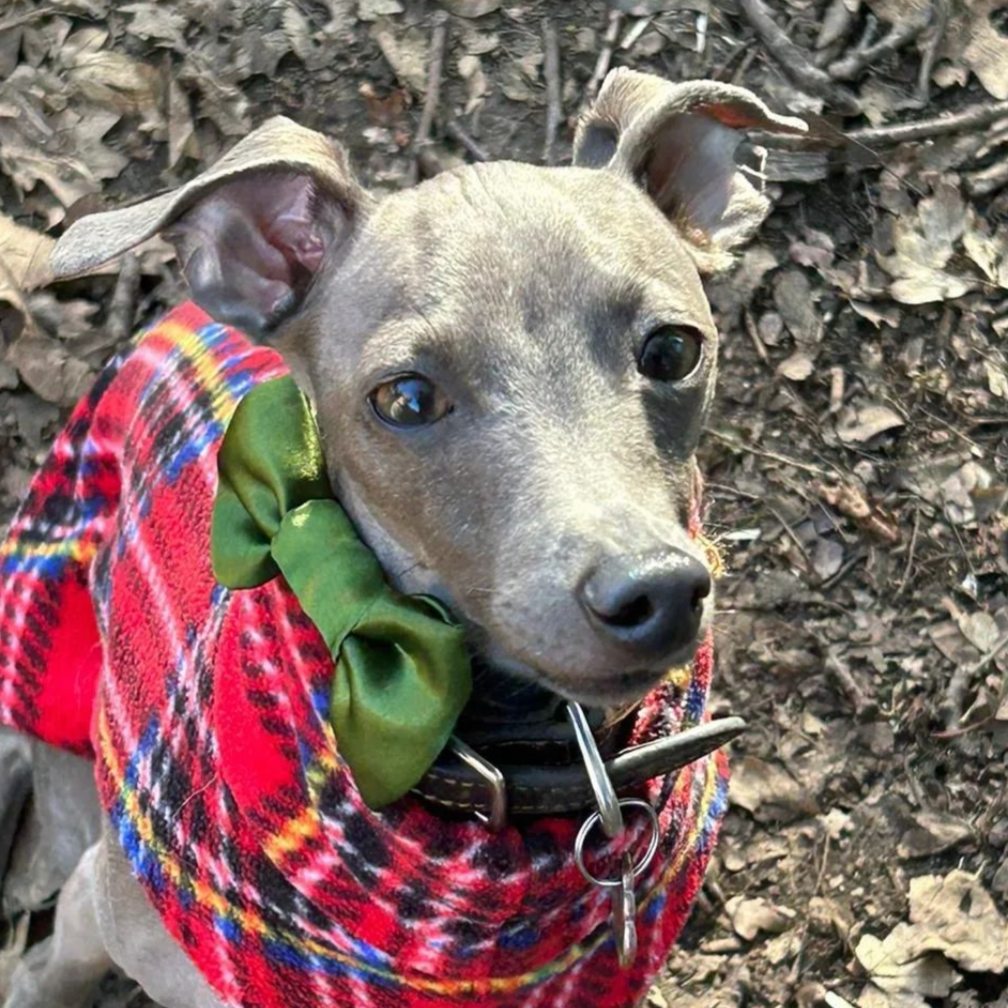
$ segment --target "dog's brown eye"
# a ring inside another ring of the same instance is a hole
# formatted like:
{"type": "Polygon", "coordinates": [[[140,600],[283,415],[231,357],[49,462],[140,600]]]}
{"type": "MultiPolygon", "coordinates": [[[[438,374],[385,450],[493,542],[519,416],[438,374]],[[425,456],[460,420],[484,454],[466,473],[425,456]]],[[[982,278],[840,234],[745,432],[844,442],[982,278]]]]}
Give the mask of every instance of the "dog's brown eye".
{"type": "Polygon", "coordinates": [[[431,424],[443,418],[451,409],[451,405],[431,381],[419,374],[406,374],[380,385],[371,395],[370,399],[373,407],[380,418],[396,427],[413,427],[431,424]]]}
{"type": "Polygon", "coordinates": [[[661,326],[649,335],[638,358],[638,370],[643,376],[660,381],[680,381],[692,374],[700,363],[703,350],[703,338],[698,331],[686,326],[669,326],[661,326]]]}

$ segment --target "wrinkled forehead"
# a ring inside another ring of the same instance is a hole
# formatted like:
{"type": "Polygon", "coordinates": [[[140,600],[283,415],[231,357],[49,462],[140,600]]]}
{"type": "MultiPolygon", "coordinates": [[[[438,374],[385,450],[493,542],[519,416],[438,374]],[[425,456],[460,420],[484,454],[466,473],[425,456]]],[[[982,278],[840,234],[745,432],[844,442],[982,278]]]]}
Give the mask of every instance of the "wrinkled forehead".
{"type": "Polygon", "coordinates": [[[701,284],[691,257],[670,224],[635,185],[615,173],[572,168],[550,169],[507,162],[467,167],[442,174],[420,186],[384,200],[369,223],[361,251],[369,260],[382,259],[381,273],[393,262],[393,273],[408,284],[418,310],[439,314],[478,299],[479,310],[509,316],[562,311],[566,306],[629,302],[636,298],[678,302],[696,311],[706,310],[701,284]]]}

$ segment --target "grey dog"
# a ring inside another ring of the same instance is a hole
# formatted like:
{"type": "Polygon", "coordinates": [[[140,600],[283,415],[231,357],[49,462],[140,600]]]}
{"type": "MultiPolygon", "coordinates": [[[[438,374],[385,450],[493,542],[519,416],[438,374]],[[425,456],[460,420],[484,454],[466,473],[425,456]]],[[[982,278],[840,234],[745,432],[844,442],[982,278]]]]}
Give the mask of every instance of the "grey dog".
{"type": "MultiPolygon", "coordinates": [[[[718,338],[700,277],[726,265],[730,250],[751,236],[766,214],[769,202],[736,166],[735,152],[747,129],[802,131],[801,121],[777,115],[742,88],[701,81],[673,85],[650,75],[616,70],[578,127],[572,167],[547,168],[507,162],[465,166],[380,200],[357,184],[339,147],[284,120],[273,120],[246,138],[216,166],[182,188],[129,208],[83,219],[59,242],[52,262],[58,276],[84,272],[159,232],[174,243],[194,299],[215,318],[275,344],[316,408],[324,440],[341,447],[329,473],[337,496],[398,589],[439,595],[459,615],[482,665],[586,704],[605,707],[635,702],[673,665],[689,660],[712,617],[713,589],[705,556],[686,531],[697,480],[695,454],[715,386],[718,338]]],[[[103,972],[117,964],[165,1008],[220,1008],[220,1003],[148,905],[111,833],[103,830],[88,775],[70,758],[6,735],[0,741],[6,772],[0,799],[13,808],[19,783],[35,775],[34,842],[59,843],[55,884],[62,885],[54,936],[25,957],[13,980],[5,1008],[85,1006],[103,972]]],[[[0,843],[17,845],[8,815],[0,843]]]]}

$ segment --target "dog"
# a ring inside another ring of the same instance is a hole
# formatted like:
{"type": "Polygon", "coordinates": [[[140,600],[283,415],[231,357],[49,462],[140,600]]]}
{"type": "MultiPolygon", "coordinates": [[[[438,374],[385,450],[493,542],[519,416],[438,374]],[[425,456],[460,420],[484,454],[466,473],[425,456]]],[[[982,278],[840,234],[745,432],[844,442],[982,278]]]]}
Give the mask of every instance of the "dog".
{"type": "Polygon", "coordinates": [[[502,161],[459,167],[379,201],[357,183],[338,144],[281,118],[267,121],[193,182],[139,204],[80,219],[59,239],[51,261],[57,278],[83,274],[159,232],[174,244],[194,302],[176,309],[114,362],[75,412],[0,550],[0,722],[35,737],[29,757],[21,734],[2,737],[12,772],[0,839],[18,855],[12,823],[33,772],[35,818],[53,834],[76,822],[76,848],[63,857],[54,936],[25,956],[14,977],[5,1008],[84,1007],[109,966],[118,965],[165,1008],[419,1005],[628,1008],[641,1000],[690,912],[725,805],[726,765],[706,717],[715,555],[700,534],[697,447],[714,392],[718,338],[700,278],[720,268],[761,223],[770,204],[734,162],[746,130],[804,131],[742,88],[705,81],[672,84],[648,74],[613,70],[577,128],[572,167],[546,168],[502,161]],[[239,399],[288,372],[312,407],[334,496],[398,593],[437,600],[459,620],[472,663],[472,692],[458,722],[460,769],[429,772],[410,794],[376,811],[364,804],[325,716],[334,669],[325,642],[282,578],[229,592],[213,577],[208,556],[217,453],[239,399]],[[564,700],[582,704],[611,780],[656,813],[634,821],[600,853],[617,862],[617,879],[593,887],[578,874],[575,832],[595,802],[564,719],[564,700]],[[620,967],[611,906],[622,863],[622,910],[640,930],[636,959],[620,967]],[[689,727],[709,737],[677,773],[661,746],[689,727]],[[517,768],[505,785],[492,764],[526,763],[531,750],[545,766],[517,768]],[[82,779],[94,759],[100,805],[82,779]],[[652,837],[658,857],[647,863],[638,848],[652,837]]]}

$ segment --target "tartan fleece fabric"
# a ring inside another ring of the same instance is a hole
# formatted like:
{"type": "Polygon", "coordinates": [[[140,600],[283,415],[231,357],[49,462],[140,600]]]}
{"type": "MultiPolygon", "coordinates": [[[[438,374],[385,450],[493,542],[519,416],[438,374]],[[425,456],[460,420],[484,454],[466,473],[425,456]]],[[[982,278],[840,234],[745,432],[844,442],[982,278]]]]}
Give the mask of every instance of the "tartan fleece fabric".
{"type": "MultiPolygon", "coordinates": [[[[642,998],[686,920],[726,805],[727,762],[718,754],[640,789],[658,810],[662,833],[658,857],[637,882],[640,951],[632,970],[617,967],[608,896],[584,882],[571,857],[580,817],[536,819],[491,835],[479,822],[445,818],[410,796],[377,813],[367,808],[353,786],[326,717],[332,661],[320,636],[282,580],[233,594],[214,583],[209,563],[209,524],[216,483],[216,451],[233,408],[250,386],[285,372],[279,357],[185,303],[147,331],[101,375],[54,445],[0,549],[0,722],[77,753],[94,756],[101,802],[139,881],[169,930],[226,1004],[246,1008],[477,1008],[630,1008],[642,998]]],[[[637,742],[702,721],[713,661],[709,640],[692,665],[646,698],[633,731],[637,742]]],[[[645,842],[639,817],[629,820],[635,851],[645,842]]],[[[595,865],[603,873],[617,859],[611,849],[595,865]]]]}

